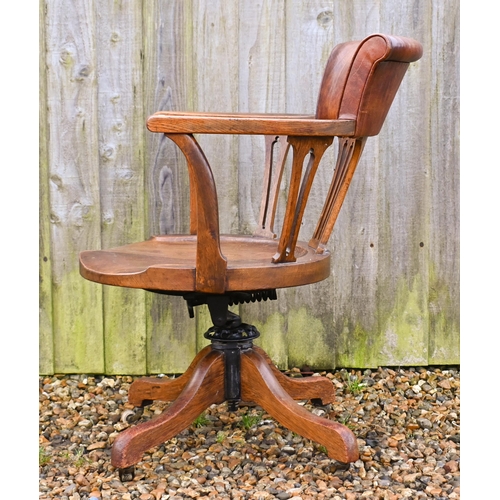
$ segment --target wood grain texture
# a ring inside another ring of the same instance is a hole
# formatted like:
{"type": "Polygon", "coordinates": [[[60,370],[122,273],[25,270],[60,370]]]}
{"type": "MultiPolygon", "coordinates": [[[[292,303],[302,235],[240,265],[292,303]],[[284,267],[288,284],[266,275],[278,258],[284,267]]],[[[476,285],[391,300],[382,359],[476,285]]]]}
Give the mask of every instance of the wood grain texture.
{"type": "Polygon", "coordinates": [[[289,114],[271,115],[267,114],[227,113],[193,113],[159,112],[149,118],[147,123],[148,129],[152,132],[162,132],[168,134],[190,133],[195,134],[216,134],[267,135],[271,129],[277,135],[312,136],[344,135],[348,136],[354,134],[354,123],[350,120],[318,120],[311,116],[306,116],[289,114]]]}
{"type": "MultiPolygon", "coordinates": [[[[39,184],[40,188],[39,211],[39,270],[40,276],[39,299],[39,373],[54,373],[53,319],[52,312],[52,265],[51,250],[50,221],[47,215],[50,211],[49,186],[49,155],[48,132],[47,127],[41,125],[39,140],[39,184]]],[[[45,53],[46,44],[45,35],[45,7],[42,1],[39,8],[40,23],[39,42],[41,48],[39,70],[40,94],[39,120],[40,124],[46,124],[48,108],[46,104],[48,96],[45,53]]]]}
{"type": "Polygon", "coordinates": [[[224,400],[224,357],[220,352],[209,351],[200,361],[194,374],[183,389],[179,397],[156,418],[127,429],[116,437],[112,448],[111,461],[113,466],[119,468],[126,468],[139,462],[144,452],[168,440],[186,428],[205,410],[212,404],[221,404],[224,400]]]}
{"type": "Polygon", "coordinates": [[[44,215],[51,221],[51,244],[52,264],[54,368],[56,373],[104,372],[104,358],[102,304],[102,288],[92,283],[83,281],[77,270],[79,250],[100,248],[101,238],[97,97],[95,91],[97,82],[96,61],[95,4],[82,2],[76,10],[63,2],[45,2],[46,51],[48,106],[46,126],[49,132],[48,139],[50,213],[44,215]]]}
{"type": "MultiPolygon", "coordinates": [[[[192,40],[193,33],[192,18],[192,2],[187,0],[170,2],[158,1],[149,2],[147,9],[143,9],[143,21],[144,31],[143,48],[144,70],[143,77],[145,118],[159,110],[184,110],[192,108],[193,93],[196,89],[193,83],[192,40]]],[[[148,133],[145,129],[145,190],[147,213],[146,235],[182,233],[189,232],[189,213],[190,203],[188,173],[183,155],[172,141],[160,134],[148,133]]],[[[181,373],[187,368],[196,351],[195,332],[196,322],[189,318],[185,302],[179,297],[170,298],[166,296],[148,293],[146,298],[147,350],[148,369],[146,373],[181,373]]]]}
{"type": "MultiPolygon", "coordinates": [[[[279,113],[286,113],[286,35],[285,0],[266,0],[262,2],[250,2],[240,0],[239,55],[239,110],[244,112],[279,113]]],[[[239,215],[239,230],[251,234],[255,231],[259,217],[265,156],[265,141],[263,137],[255,136],[241,136],[238,141],[239,145],[238,155],[240,167],[238,173],[239,215]]],[[[257,304],[246,304],[239,306],[244,321],[250,321],[257,326],[262,335],[255,342],[263,347],[280,367],[287,367],[286,336],[283,317],[279,312],[280,306],[279,301],[268,301],[257,304]]],[[[282,190],[278,207],[276,227],[280,226],[284,209],[284,196],[282,190]]]]}
{"type": "MultiPolygon", "coordinates": [[[[314,178],[324,153],[332,143],[333,137],[316,136],[314,120],[310,123],[313,132],[300,131],[301,136],[288,136],[286,142],[291,145],[293,159],[284,220],[278,242],[270,238],[220,236],[218,198],[211,169],[202,150],[191,132],[199,130],[196,118],[212,120],[217,131],[217,123],[250,120],[250,131],[255,127],[267,135],[279,136],[284,130],[286,115],[270,119],[262,115],[232,115],[161,112],[153,115],[162,127],[150,127],[154,131],[165,132],[186,157],[195,211],[190,229],[196,234],[156,237],[143,242],[102,250],[81,252],[80,271],[83,277],[102,284],[159,291],[163,293],[178,292],[197,292],[213,294],[243,290],[265,290],[311,284],[325,279],[329,273],[329,253],[325,249],[331,229],[314,236],[313,240],[322,245],[297,245],[298,235],[314,178]],[[169,125],[172,120],[180,122],[185,133],[169,133],[171,129],[178,132],[178,127],[169,125]],[[269,260],[269,247],[277,249],[269,260]]],[[[318,114],[335,117],[352,107],[353,129],[377,135],[400,83],[408,64],[401,66],[400,61],[417,61],[422,55],[421,45],[411,39],[376,35],[367,37],[361,42],[342,44],[332,52],[324,75],[317,107],[318,114]],[[325,105],[324,100],[335,103],[329,111],[325,105]]],[[[332,213],[337,213],[352,176],[349,170],[352,157],[356,163],[360,152],[344,155],[345,148],[341,147],[327,202],[333,208],[339,192],[339,206],[332,213]]],[[[289,122],[301,124],[304,120],[293,115],[289,122]]],[[[321,213],[330,221],[330,208],[321,213]]],[[[353,152],[356,143],[363,144],[363,139],[352,143],[353,152]]],[[[208,125],[206,131],[214,133],[208,125]]]]}
{"type": "Polygon", "coordinates": [[[192,424],[193,420],[210,405],[222,403],[234,394],[240,402],[240,395],[244,401],[257,403],[280,423],[306,437],[326,446],[329,457],[346,463],[355,461],[360,457],[357,442],[353,432],[343,425],[318,416],[296,403],[294,399],[320,399],[326,404],[334,401],[335,392],[332,383],[325,377],[310,377],[300,380],[289,378],[276,368],[266,353],[258,347],[252,347],[251,343],[240,347],[237,356],[238,370],[229,359],[228,350],[209,346],[201,350],[194,359],[185,373],[178,378],[168,379],[150,377],[138,379],[130,386],[129,402],[135,405],[149,404],[155,400],[172,401],[161,414],[151,420],[127,429],[118,435],[112,446],[111,461],[115,467],[126,468],[139,462],[145,451],[169,439],[192,424]],[[238,387],[228,387],[227,369],[238,371],[238,387]]]}
{"type": "MultiPolygon", "coordinates": [[[[137,241],[143,238],[145,231],[144,208],[144,126],[143,93],[141,60],[142,40],[141,4],[137,3],[132,4],[111,0],[100,2],[96,25],[98,53],[97,66],[99,81],[97,93],[99,118],[99,156],[102,232],[101,239],[103,248],[110,248],[124,241],[137,241]]],[[[103,312],[106,329],[104,337],[106,374],[141,374],[147,371],[146,356],[145,293],[114,287],[103,287],[104,307],[103,312]]]]}
{"type": "MultiPolygon", "coordinates": [[[[305,113],[311,110],[316,111],[319,88],[327,60],[334,45],[335,21],[342,22],[331,15],[333,2],[322,0],[286,2],[286,23],[286,113],[305,113]]],[[[325,304],[333,304],[335,299],[332,293],[332,276],[322,282],[306,287],[288,290],[282,293],[284,305],[283,311],[286,328],[286,338],[288,366],[303,366],[316,364],[319,368],[335,364],[335,351],[333,345],[333,338],[327,334],[333,329],[333,318],[330,308],[325,304]]],[[[299,238],[307,241],[311,238],[323,204],[327,194],[335,158],[334,148],[331,147],[325,154],[312,187],[310,198],[311,202],[306,209],[299,238]]]]}
{"type": "MultiPolygon", "coordinates": [[[[193,70],[193,110],[204,112],[238,112],[238,87],[232,84],[239,79],[239,2],[193,0],[192,14],[193,40],[192,66],[193,70]]],[[[203,135],[198,138],[213,172],[218,193],[219,205],[220,231],[227,234],[239,232],[239,221],[238,171],[235,167],[238,161],[238,136],[213,136],[203,135]]],[[[206,345],[207,341],[203,336],[206,330],[207,312],[205,306],[196,309],[197,325],[197,343],[198,349],[206,345]]]]}
{"type": "MultiPolygon", "coordinates": [[[[431,60],[425,56],[409,70],[378,138],[368,139],[367,146],[336,228],[334,237],[335,253],[353,257],[357,264],[354,268],[339,269],[340,276],[335,315],[337,322],[335,333],[339,352],[337,364],[351,366],[374,366],[393,363],[397,358],[407,364],[426,364],[429,337],[428,324],[428,277],[426,249],[424,241],[428,225],[428,196],[431,188],[425,174],[425,166],[431,159],[422,156],[422,151],[429,151],[428,136],[424,123],[428,123],[430,110],[429,91],[422,82],[429,81],[427,73],[431,60]],[[359,304],[364,302],[367,306],[361,311],[359,304]],[[411,197],[406,196],[410,189],[415,194],[411,197]],[[410,103],[427,103],[416,107],[410,103]]],[[[431,16],[429,4],[422,4],[400,6],[401,16],[393,16],[394,5],[390,2],[376,4],[378,23],[370,29],[394,33],[404,33],[421,41],[426,49],[433,44],[424,31],[427,19],[431,16]],[[413,18],[413,25],[407,22],[413,18]]]]}
{"type": "Polygon", "coordinates": [[[198,352],[184,373],[178,377],[174,378],[168,378],[146,377],[135,380],[130,387],[128,394],[128,402],[137,407],[143,406],[146,402],[158,400],[169,402],[174,400],[179,396],[194,374],[196,366],[211,350],[211,346],[207,346],[198,352]]]}
{"type": "MultiPolygon", "coordinates": [[[[200,252],[197,235],[166,235],[151,238],[145,241],[104,250],[85,251],[80,253],[80,272],[83,278],[102,284],[176,294],[184,292],[222,293],[227,292],[266,290],[277,288],[295,287],[321,281],[329,275],[330,263],[330,252],[317,253],[305,242],[297,242],[294,252],[295,258],[293,265],[289,262],[273,262],[273,257],[278,251],[278,241],[265,238],[259,238],[251,236],[233,236],[221,235],[220,240],[220,249],[226,258],[227,268],[215,274],[224,276],[222,291],[210,292],[205,289],[207,282],[200,282],[198,278],[199,263],[197,258],[200,252]]],[[[205,258],[204,266],[212,260],[205,258]]],[[[214,291],[218,283],[212,283],[214,291]]]]}
{"type": "Polygon", "coordinates": [[[275,366],[272,360],[266,352],[258,346],[254,346],[253,350],[267,362],[274,376],[286,393],[292,398],[298,400],[307,400],[320,399],[323,405],[329,404],[335,402],[335,388],[328,378],[315,376],[294,378],[286,375],[275,366]]]}
{"type": "Polygon", "coordinates": [[[460,191],[459,106],[460,87],[459,70],[460,61],[459,48],[459,4],[455,1],[452,5],[433,4],[431,34],[427,36],[433,42],[429,45],[428,58],[430,80],[434,90],[431,96],[429,117],[430,127],[430,157],[436,159],[430,163],[430,170],[426,171],[429,183],[428,204],[429,208],[427,257],[429,270],[429,362],[435,364],[460,363],[460,204],[460,191]],[[444,61],[444,68],[433,61],[444,61]]]}
{"type": "Polygon", "coordinates": [[[273,371],[263,356],[255,350],[249,350],[242,353],[241,359],[242,373],[241,395],[244,400],[256,402],[260,406],[281,424],[300,435],[324,445],[330,458],[346,463],[356,461],[359,457],[359,451],[356,439],[351,430],[341,424],[315,415],[293,401],[292,397],[285,391],[274,376],[273,371]]]}
{"type": "MultiPolygon", "coordinates": [[[[378,331],[377,320],[378,309],[377,302],[377,253],[373,251],[378,242],[377,235],[378,220],[377,203],[380,196],[378,171],[379,167],[379,136],[367,139],[362,156],[335,225],[329,246],[332,252],[332,264],[331,293],[333,298],[331,310],[333,319],[332,329],[330,334],[331,344],[335,351],[334,356],[336,366],[370,366],[378,355],[371,345],[371,335],[378,331]]],[[[365,33],[381,32],[380,2],[373,2],[368,9],[364,0],[355,0],[351,2],[333,2],[332,15],[334,26],[334,40],[336,44],[346,40],[362,38],[365,33]]],[[[400,14],[394,13],[390,19],[400,14]]]]}
{"type": "MultiPolygon", "coordinates": [[[[240,306],[245,321],[256,324],[262,334],[258,341],[281,367],[309,365],[322,368],[459,362],[459,34],[458,1],[402,3],[395,0],[371,2],[320,1],[208,2],[204,0],[171,1],[134,4],[116,3],[77,2],[71,10],[62,2],[42,2],[41,33],[41,91],[40,224],[40,372],[104,372],[104,341],[112,360],[112,338],[132,348],[122,369],[134,371],[144,363],[144,350],[139,348],[140,322],[118,339],[119,322],[109,334],[101,312],[111,306],[100,285],[86,282],[78,274],[78,251],[100,248],[105,240],[127,245],[143,223],[143,236],[189,231],[189,192],[185,160],[170,140],[146,131],[135,106],[143,107],[143,118],[159,110],[231,112],[314,113],[322,71],[333,45],[379,31],[413,37],[424,44],[424,58],[411,65],[379,137],[369,138],[328,246],[332,252],[332,275],[320,284],[278,292],[279,300],[240,306]],[[113,65],[96,75],[97,64],[108,57],[110,42],[103,36],[105,27],[120,26],[123,76],[130,83],[137,59],[124,57],[142,44],[137,98],[122,101],[105,110],[100,106],[116,72],[113,65]],[[141,186],[115,182],[120,173],[103,171],[102,144],[114,141],[123,145],[111,162],[116,165],[134,158],[133,172],[144,171],[144,203],[138,193],[141,186]],[[123,227],[102,224],[111,207],[123,216],[123,227]],[[119,112],[134,119],[126,122],[120,140],[112,124],[119,112]],[[138,212],[146,205],[142,222],[138,212]]],[[[202,140],[218,186],[221,232],[253,232],[259,213],[265,142],[258,136],[223,137],[203,136],[202,140]]],[[[202,335],[210,325],[204,306],[197,309],[195,321],[189,318],[182,298],[146,294],[145,319],[147,334],[146,373],[182,373],[205,341],[202,335]]],[[[300,239],[310,239],[335,160],[336,146],[328,149],[310,193],[319,202],[304,214],[300,239]]],[[[139,307],[141,291],[131,291],[133,308],[139,307]]],[[[117,309],[129,307],[117,297],[117,309]]],[[[278,206],[278,223],[282,219],[283,205],[278,206]]]]}
{"type": "MultiPolygon", "coordinates": [[[[378,314],[379,346],[376,358],[384,360],[386,364],[393,364],[394,359],[401,359],[407,365],[426,365],[428,358],[429,326],[428,319],[428,270],[427,247],[429,178],[420,157],[422,149],[428,150],[428,134],[423,124],[428,123],[430,105],[429,92],[425,85],[411,85],[413,76],[419,82],[425,82],[430,59],[424,56],[418,65],[414,65],[391,108],[392,120],[387,121],[379,148],[380,173],[382,182],[378,205],[378,280],[383,286],[378,285],[378,314]],[[401,148],[389,146],[398,143],[402,137],[406,138],[404,158],[401,148]],[[424,104],[425,112],[418,108],[424,104]],[[411,189],[413,196],[406,196],[411,189]],[[404,169],[399,168],[404,163],[404,169]]],[[[422,4],[401,6],[403,17],[422,20],[430,16],[429,6],[422,4]]],[[[411,28],[412,36],[421,39],[427,48],[431,45],[424,31],[424,22],[417,22],[411,28]]],[[[390,13],[386,4],[380,3],[380,18],[385,19],[390,13]]],[[[390,29],[401,30],[402,22],[398,19],[392,19],[390,29]]],[[[382,24],[381,28],[390,28],[382,24]]]]}

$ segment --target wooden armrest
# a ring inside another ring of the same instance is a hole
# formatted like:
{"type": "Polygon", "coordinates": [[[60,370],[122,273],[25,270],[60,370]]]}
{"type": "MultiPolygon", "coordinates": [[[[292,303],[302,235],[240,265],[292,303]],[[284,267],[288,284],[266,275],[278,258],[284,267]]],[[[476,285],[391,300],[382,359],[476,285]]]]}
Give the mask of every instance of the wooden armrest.
{"type": "Polygon", "coordinates": [[[154,114],[147,120],[147,128],[152,132],[157,132],[171,134],[177,133],[186,134],[200,133],[205,134],[234,134],[257,135],[282,135],[305,136],[353,136],[356,124],[355,120],[345,120],[315,119],[314,115],[270,114],[226,113],[172,112],[163,111],[154,114]]]}
{"type": "Polygon", "coordinates": [[[186,158],[190,181],[191,211],[191,232],[197,234],[196,271],[196,282],[198,291],[212,293],[223,293],[225,286],[225,273],[227,262],[220,249],[220,238],[217,193],[214,178],[209,164],[201,148],[192,134],[166,134],[170,139],[178,146],[186,158]]]}

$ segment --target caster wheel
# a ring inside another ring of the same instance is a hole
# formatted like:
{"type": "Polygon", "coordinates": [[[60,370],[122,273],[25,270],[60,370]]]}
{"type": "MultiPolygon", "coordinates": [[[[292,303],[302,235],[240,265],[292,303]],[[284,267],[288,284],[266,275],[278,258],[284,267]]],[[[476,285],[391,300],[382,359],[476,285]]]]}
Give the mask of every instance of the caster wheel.
{"type": "Polygon", "coordinates": [[[137,411],[127,410],[124,411],[121,416],[121,421],[125,423],[129,423],[130,424],[135,422],[140,419],[143,413],[144,409],[144,408],[140,407],[137,411]]]}
{"type": "Polygon", "coordinates": [[[335,461],[334,469],[335,470],[330,472],[333,472],[338,470],[342,471],[346,471],[349,470],[351,464],[337,461],[335,461]]]}
{"type": "Polygon", "coordinates": [[[130,466],[130,467],[119,469],[119,477],[121,482],[133,481],[135,474],[135,468],[134,466],[130,466]]]}

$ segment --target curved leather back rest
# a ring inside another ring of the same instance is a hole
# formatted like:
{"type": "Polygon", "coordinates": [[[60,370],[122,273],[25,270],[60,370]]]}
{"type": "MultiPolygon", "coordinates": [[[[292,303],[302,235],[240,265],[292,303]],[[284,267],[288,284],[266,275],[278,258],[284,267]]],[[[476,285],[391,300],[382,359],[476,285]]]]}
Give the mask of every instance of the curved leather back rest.
{"type": "Polygon", "coordinates": [[[347,42],[336,46],[329,57],[320,89],[316,114],[317,119],[356,119],[355,137],[376,136],[380,130],[404,75],[410,62],[418,60],[422,55],[422,44],[412,39],[391,35],[373,34],[361,41],[347,42]]]}

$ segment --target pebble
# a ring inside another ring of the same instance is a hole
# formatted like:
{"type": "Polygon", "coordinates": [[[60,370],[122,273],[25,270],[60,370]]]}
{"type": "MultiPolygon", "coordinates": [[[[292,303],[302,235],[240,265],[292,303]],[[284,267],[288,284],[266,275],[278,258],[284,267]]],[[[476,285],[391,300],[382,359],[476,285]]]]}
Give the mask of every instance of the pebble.
{"type": "MultiPolygon", "coordinates": [[[[358,439],[361,459],[351,464],[342,464],[328,458],[322,446],[299,436],[278,424],[257,405],[241,406],[234,412],[228,412],[226,404],[213,405],[204,412],[208,422],[199,428],[194,424],[169,441],[147,452],[136,466],[134,481],[122,483],[110,462],[111,445],[119,432],[132,425],[121,420],[122,412],[135,409],[127,403],[127,393],[134,376],[59,375],[39,377],[39,500],[57,499],[72,500],[182,500],[194,498],[264,499],[295,500],[324,499],[345,500],[460,499],[460,370],[454,367],[438,368],[412,368],[365,370],[340,370],[313,374],[326,376],[336,388],[336,402],[318,408],[307,401],[301,402],[308,410],[349,426],[358,439]],[[244,415],[260,415],[260,421],[247,429],[242,424],[244,415]],[[352,391],[345,380],[360,382],[360,390],[352,391]]],[[[160,413],[168,404],[154,401],[144,412],[137,422],[145,421],[160,413]]],[[[296,368],[288,372],[299,377],[302,371],[296,368]]]]}

